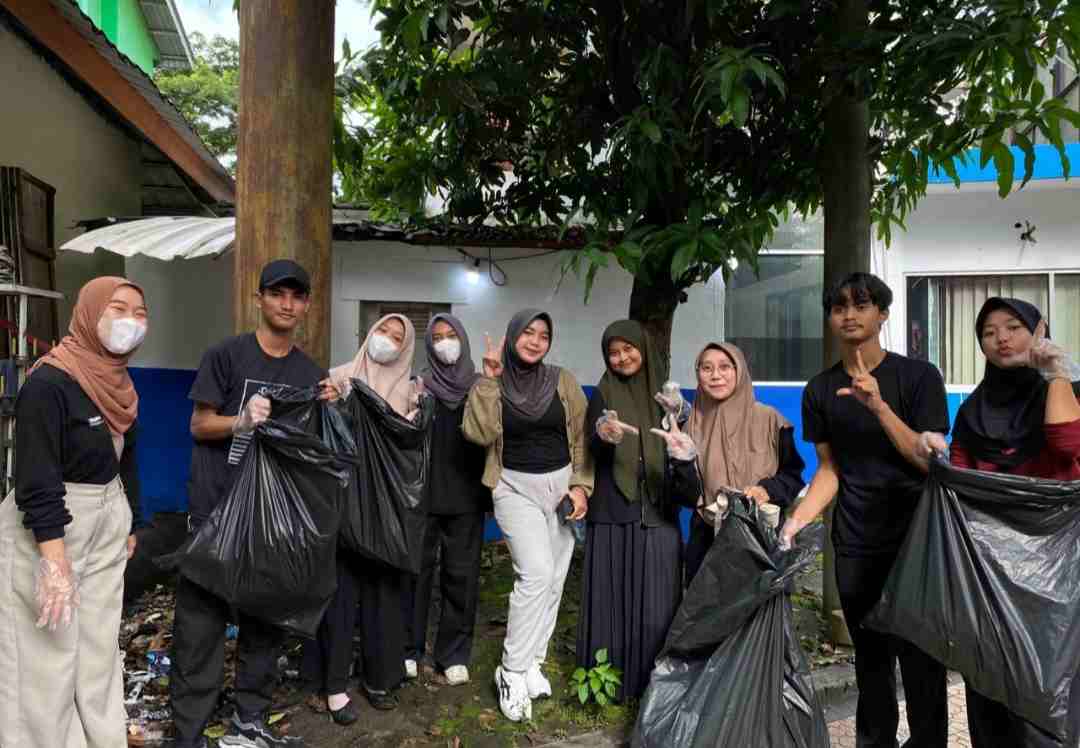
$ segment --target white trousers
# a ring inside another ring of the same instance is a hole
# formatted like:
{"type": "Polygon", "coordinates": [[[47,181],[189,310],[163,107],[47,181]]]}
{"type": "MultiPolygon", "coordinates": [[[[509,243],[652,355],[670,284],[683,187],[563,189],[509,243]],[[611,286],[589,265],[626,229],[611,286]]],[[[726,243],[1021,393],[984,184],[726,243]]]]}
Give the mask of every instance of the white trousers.
{"type": "Polygon", "coordinates": [[[65,529],[64,543],[79,583],[80,606],[76,609],[70,626],[52,631],[34,626],[38,615],[34,589],[35,575],[40,557],[32,532],[22,526],[23,517],[10,494],[0,505],[0,748],[127,748],[123,685],[123,668],[118,647],[127,541],[133,518],[119,478],[107,485],[66,484],[66,505],[73,519],[65,529]]]}
{"type": "Polygon", "coordinates": [[[565,581],[573,555],[574,539],[570,528],[559,521],[555,509],[567,492],[571,468],[567,467],[547,474],[529,474],[504,469],[500,482],[493,493],[495,517],[510,550],[515,574],[515,583],[510,597],[507,629],[502,658],[503,669],[513,672],[523,672],[546,659],[549,642],[554,632],[565,581]]]}

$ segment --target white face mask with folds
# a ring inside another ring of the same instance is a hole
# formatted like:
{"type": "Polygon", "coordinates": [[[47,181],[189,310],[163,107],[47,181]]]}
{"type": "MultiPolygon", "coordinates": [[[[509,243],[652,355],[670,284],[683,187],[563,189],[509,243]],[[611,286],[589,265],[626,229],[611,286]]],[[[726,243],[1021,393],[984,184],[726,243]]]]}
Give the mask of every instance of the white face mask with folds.
{"type": "Polygon", "coordinates": [[[459,339],[455,338],[446,338],[437,342],[433,346],[434,352],[437,358],[446,365],[454,365],[459,360],[461,353],[461,343],[459,339]]]}
{"type": "Polygon", "coordinates": [[[98,322],[98,336],[105,348],[110,352],[116,355],[126,355],[139,346],[146,336],[148,326],[132,317],[115,318],[104,316],[98,322]]]}
{"type": "Polygon", "coordinates": [[[392,339],[385,335],[377,333],[372,335],[368,342],[367,351],[367,355],[376,363],[385,365],[394,361],[399,357],[400,353],[399,349],[392,339]]]}

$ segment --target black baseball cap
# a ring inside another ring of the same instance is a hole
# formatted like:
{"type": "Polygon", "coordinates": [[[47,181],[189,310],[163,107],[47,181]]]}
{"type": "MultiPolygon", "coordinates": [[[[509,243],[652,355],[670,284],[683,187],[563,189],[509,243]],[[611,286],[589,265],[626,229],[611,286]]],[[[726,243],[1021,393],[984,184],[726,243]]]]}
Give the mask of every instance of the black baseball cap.
{"type": "Polygon", "coordinates": [[[311,285],[308,273],[302,266],[290,259],[278,259],[267,264],[263,269],[260,276],[259,287],[260,291],[270,287],[291,283],[297,285],[306,293],[310,293],[311,285]]]}

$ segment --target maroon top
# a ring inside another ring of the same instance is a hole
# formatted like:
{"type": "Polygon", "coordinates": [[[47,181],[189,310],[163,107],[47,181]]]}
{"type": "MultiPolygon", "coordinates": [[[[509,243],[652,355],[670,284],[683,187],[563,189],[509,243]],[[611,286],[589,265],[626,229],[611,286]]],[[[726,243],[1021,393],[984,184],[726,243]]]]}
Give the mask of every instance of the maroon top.
{"type": "Polygon", "coordinates": [[[1044,428],[1046,446],[1042,453],[1010,470],[1002,470],[1000,466],[993,463],[975,459],[963,448],[955,444],[950,447],[950,461],[955,467],[970,468],[993,472],[1007,472],[1013,475],[1062,480],[1080,480],[1080,419],[1072,422],[1057,424],[1046,424],[1044,428]]]}

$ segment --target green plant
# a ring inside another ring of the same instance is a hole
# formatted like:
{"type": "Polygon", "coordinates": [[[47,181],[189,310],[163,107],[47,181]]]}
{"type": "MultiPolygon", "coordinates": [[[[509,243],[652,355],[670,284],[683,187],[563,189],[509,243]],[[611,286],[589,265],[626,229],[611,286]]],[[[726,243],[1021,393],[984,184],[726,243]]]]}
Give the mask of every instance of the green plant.
{"type": "Polygon", "coordinates": [[[577,668],[570,678],[571,685],[576,691],[579,700],[583,705],[588,703],[590,699],[600,706],[606,706],[615,699],[618,688],[621,684],[621,670],[612,666],[608,659],[608,649],[600,649],[595,654],[596,666],[587,670],[581,667],[577,668]]]}

